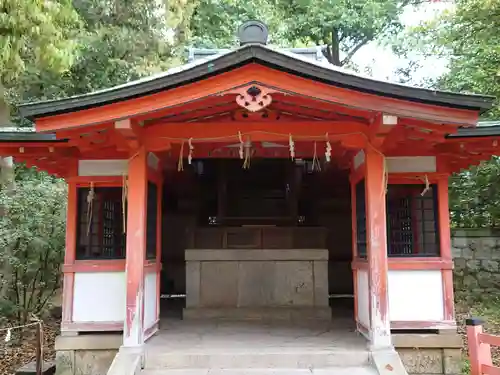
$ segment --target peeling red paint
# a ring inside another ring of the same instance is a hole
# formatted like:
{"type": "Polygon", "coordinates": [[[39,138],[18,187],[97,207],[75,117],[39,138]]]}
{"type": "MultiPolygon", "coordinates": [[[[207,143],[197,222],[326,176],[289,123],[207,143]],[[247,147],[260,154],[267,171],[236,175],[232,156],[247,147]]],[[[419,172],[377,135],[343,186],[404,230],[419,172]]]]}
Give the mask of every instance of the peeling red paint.
{"type": "Polygon", "coordinates": [[[388,313],[388,296],[387,279],[388,269],[386,223],[386,204],[385,200],[386,192],[386,168],[384,155],[371,148],[365,150],[366,182],[365,180],[366,199],[367,250],[369,269],[369,284],[370,296],[369,300],[370,318],[370,335],[372,347],[391,347],[390,323],[388,313]]]}
{"type": "Polygon", "coordinates": [[[143,148],[129,161],[128,178],[128,193],[127,197],[128,203],[127,221],[126,270],[127,285],[126,298],[126,318],[124,328],[124,346],[133,346],[142,345],[144,332],[143,321],[144,287],[144,274],[146,246],[145,230],[146,224],[146,217],[145,213],[147,205],[147,153],[143,148]]]}

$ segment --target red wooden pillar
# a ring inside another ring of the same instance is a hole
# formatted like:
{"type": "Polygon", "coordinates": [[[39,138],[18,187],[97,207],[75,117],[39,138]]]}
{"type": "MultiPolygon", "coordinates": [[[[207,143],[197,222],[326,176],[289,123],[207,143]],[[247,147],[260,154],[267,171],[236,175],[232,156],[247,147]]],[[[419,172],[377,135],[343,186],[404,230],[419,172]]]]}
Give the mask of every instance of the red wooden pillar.
{"type": "MultiPolygon", "coordinates": [[[[446,261],[452,261],[451,246],[450,218],[449,213],[449,203],[448,180],[448,176],[439,178],[437,185],[437,192],[439,228],[441,258],[446,261]]],[[[454,301],[453,278],[452,269],[443,269],[442,272],[443,281],[444,313],[444,319],[447,321],[455,321],[454,301]]]]}
{"type": "MultiPolygon", "coordinates": [[[[352,173],[351,175],[350,187],[351,189],[351,214],[352,236],[352,265],[356,261],[358,256],[357,249],[357,227],[356,204],[356,182],[352,178],[352,173]]],[[[357,280],[358,276],[357,273],[357,269],[353,268],[352,271],[353,280],[354,298],[354,317],[356,322],[360,321],[359,320],[358,313],[358,284],[357,280]]]]}
{"type": "Polygon", "coordinates": [[[127,217],[126,254],[126,314],[124,328],[124,346],[128,347],[141,346],[144,342],[143,312],[144,300],[144,268],[146,256],[146,220],[147,198],[147,152],[142,148],[129,162],[128,169],[127,217]]]}
{"type": "MultiPolygon", "coordinates": [[[[77,184],[73,181],[68,181],[68,191],[66,231],[65,248],[64,265],[72,265],[75,263],[76,255],[76,249],[77,217],[77,184]]],[[[75,275],[73,271],[64,271],[63,279],[62,324],[62,330],[64,330],[64,326],[72,322],[73,312],[74,280],[75,275]]]]}
{"type": "Polygon", "coordinates": [[[388,311],[388,270],[387,247],[386,218],[386,173],[385,156],[370,148],[365,151],[365,172],[366,212],[367,246],[367,254],[369,266],[369,283],[370,335],[372,349],[392,348],[389,316],[388,311]]]}

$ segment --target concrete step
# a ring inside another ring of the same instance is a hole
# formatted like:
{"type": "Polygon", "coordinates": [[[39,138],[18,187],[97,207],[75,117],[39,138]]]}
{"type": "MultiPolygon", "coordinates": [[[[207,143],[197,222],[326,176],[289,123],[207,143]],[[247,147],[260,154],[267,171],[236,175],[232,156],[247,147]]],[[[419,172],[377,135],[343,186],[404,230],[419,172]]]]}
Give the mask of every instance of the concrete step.
{"type": "Polygon", "coordinates": [[[288,369],[284,368],[276,369],[265,369],[267,368],[251,369],[230,368],[224,369],[158,369],[154,370],[148,369],[142,371],[140,375],[378,375],[377,370],[371,367],[365,366],[363,367],[339,367],[316,369],[300,369],[292,368],[288,369]]]}
{"type": "Polygon", "coordinates": [[[305,350],[278,348],[271,349],[267,348],[262,350],[234,350],[194,351],[190,351],[150,352],[146,351],[145,358],[145,369],[210,369],[258,369],[319,369],[337,367],[360,367],[368,365],[370,360],[370,353],[365,350],[340,349],[332,350],[305,350]]]}

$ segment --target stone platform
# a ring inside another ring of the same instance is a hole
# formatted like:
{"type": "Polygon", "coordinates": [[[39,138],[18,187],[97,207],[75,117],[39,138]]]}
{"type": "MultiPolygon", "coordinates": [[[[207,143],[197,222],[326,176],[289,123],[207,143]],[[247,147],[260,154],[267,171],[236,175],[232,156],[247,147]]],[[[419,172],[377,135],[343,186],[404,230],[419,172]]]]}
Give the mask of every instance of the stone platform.
{"type": "Polygon", "coordinates": [[[278,373],[282,370],[317,370],[349,368],[363,368],[370,369],[370,356],[365,339],[353,331],[352,325],[347,322],[327,325],[323,324],[314,324],[292,325],[275,323],[267,324],[252,322],[219,322],[183,321],[162,321],[160,332],[148,341],[145,347],[145,373],[161,373],[160,370],[185,370],[216,371],[231,369],[237,373],[252,371],[257,374],[265,369],[278,373]]]}
{"type": "Polygon", "coordinates": [[[184,319],[212,318],[238,320],[286,320],[295,321],[305,319],[314,319],[331,320],[328,296],[328,250],[324,249],[189,249],[185,251],[186,267],[186,308],[184,312],[184,319]]]}

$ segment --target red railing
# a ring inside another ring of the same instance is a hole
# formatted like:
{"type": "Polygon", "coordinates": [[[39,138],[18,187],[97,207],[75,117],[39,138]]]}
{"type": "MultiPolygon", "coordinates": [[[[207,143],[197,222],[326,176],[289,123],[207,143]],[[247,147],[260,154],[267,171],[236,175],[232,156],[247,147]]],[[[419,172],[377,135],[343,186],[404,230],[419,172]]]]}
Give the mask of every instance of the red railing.
{"type": "Polygon", "coordinates": [[[480,319],[474,318],[466,320],[467,330],[467,336],[470,364],[470,375],[500,375],[500,368],[492,365],[491,346],[500,346],[500,336],[491,335],[483,333],[483,323],[480,319]]]}

